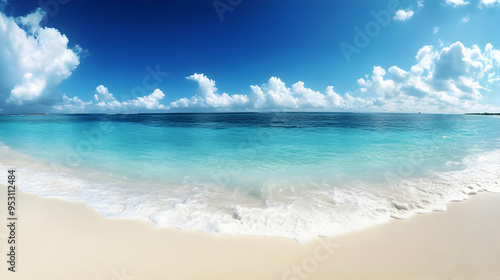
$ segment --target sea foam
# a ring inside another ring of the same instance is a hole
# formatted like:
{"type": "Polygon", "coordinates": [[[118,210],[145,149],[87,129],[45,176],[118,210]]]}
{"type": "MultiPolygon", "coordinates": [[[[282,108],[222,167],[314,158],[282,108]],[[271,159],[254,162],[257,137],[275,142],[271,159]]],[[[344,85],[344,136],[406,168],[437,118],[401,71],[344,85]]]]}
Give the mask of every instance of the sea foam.
{"type": "Polygon", "coordinates": [[[260,189],[250,193],[244,190],[223,188],[206,182],[191,182],[184,184],[166,186],[159,184],[145,187],[140,183],[117,179],[97,172],[53,165],[0,145],[0,171],[15,167],[19,176],[18,183],[23,192],[36,194],[42,197],[54,197],[86,204],[106,218],[132,218],[150,222],[159,227],[173,227],[189,230],[197,230],[213,234],[230,235],[279,236],[305,242],[319,236],[333,236],[385,222],[392,218],[405,219],[415,214],[446,210],[447,202],[463,200],[482,191],[500,191],[500,149],[467,157],[460,162],[461,170],[428,173],[425,177],[409,178],[391,177],[379,182],[353,181],[346,184],[309,180],[293,186],[282,186],[279,181],[265,181],[260,189]]]}

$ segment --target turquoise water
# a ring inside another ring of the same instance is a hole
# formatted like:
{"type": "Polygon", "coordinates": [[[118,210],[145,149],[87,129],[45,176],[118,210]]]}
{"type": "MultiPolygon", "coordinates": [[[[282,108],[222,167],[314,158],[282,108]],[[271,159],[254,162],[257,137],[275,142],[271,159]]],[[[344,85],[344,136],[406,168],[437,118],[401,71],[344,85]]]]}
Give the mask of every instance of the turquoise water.
{"type": "Polygon", "coordinates": [[[499,187],[500,117],[490,116],[396,114],[300,113],[249,113],[243,114],[92,115],[0,116],[0,141],[3,147],[1,165],[16,167],[23,172],[21,189],[27,192],[85,202],[103,215],[111,217],[131,217],[150,221],[160,226],[172,226],[226,234],[276,235],[303,240],[320,235],[332,235],[386,221],[391,217],[405,218],[412,214],[444,209],[448,201],[465,199],[469,193],[499,187]]]}

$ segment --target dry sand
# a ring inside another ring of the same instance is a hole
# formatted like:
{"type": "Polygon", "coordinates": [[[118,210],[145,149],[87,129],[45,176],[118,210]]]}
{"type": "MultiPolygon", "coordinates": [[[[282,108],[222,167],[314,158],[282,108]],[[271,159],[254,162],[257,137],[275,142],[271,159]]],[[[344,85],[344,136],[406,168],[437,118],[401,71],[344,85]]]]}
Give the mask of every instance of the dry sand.
{"type": "Polygon", "coordinates": [[[174,229],[157,229],[147,223],[133,220],[105,219],[83,204],[18,193],[17,247],[16,273],[8,271],[7,257],[6,194],[4,185],[0,194],[0,279],[73,280],[86,280],[101,279],[105,280],[188,279],[256,279],[260,280],[273,279],[364,279],[500,279],[500,193],[481,193],[464,202],[449,204],[448,211],[415,216],[408,220],[393,220],[385,224],[333,238],[319,238],[304,245],[282,238],[232,236],[213,236],[201,233],[174,229]]]}

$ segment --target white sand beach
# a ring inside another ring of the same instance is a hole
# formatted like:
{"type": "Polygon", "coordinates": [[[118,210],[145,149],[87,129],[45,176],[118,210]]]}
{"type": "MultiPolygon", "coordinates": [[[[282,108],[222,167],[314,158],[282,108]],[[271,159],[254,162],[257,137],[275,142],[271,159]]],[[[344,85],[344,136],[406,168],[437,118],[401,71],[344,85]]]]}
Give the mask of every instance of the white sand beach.
{"type": "MultiPolygon", "coordinates": [[[[481,193],[463,202],[449,204],[447,211],[415,216],[407,220],[393,220],[387,223],[333,238],[319,238],[304,245],[290,239],[266,237],[227,236],[214,236],[202,233],[175,229],[159,229],[148,223],[127,219],[105,219],[83,204],[19,193],[18,197],[17,254],[15,273],[8,271],[6,262],[2,261],[0,272],[1,279],[48,279],[52,280],[61,279],[83,280],[94,279],[163,279],[346,279],[500,279],[500,197],[499,193],[481,193]]],[[[2,259],[6,260],[7,246],[7,227],[2,226],[0,231],[2,259]]],[[[0,219],[6,223],[5,211],[0,219]]],[[[6,196],[2,191],[2,203],[6,196]]]]}

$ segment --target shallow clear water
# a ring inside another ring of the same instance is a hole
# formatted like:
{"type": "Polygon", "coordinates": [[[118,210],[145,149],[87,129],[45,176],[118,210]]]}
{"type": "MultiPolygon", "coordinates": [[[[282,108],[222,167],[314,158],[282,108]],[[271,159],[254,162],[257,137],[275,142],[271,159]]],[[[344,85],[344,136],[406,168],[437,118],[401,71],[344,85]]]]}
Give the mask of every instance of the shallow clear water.
{"type": "Polygon", "coordinates": [[[388,220],[391,216],[403,218],[412,214],[444,209],[447,202],[466,198],[467,194],[486,189],[496,189],[499,184],[500,117],[491,116],[393,114],[298,113],[251,113],[245,114],[93,115],[0,116],[1,166],[14,166],[22,171],[20,188],[26,192],[84,202],[105,216],[138,218],[162,225],[229,234],[275,235],[304,240],[320,235],[332,235],[388,220]]]}

